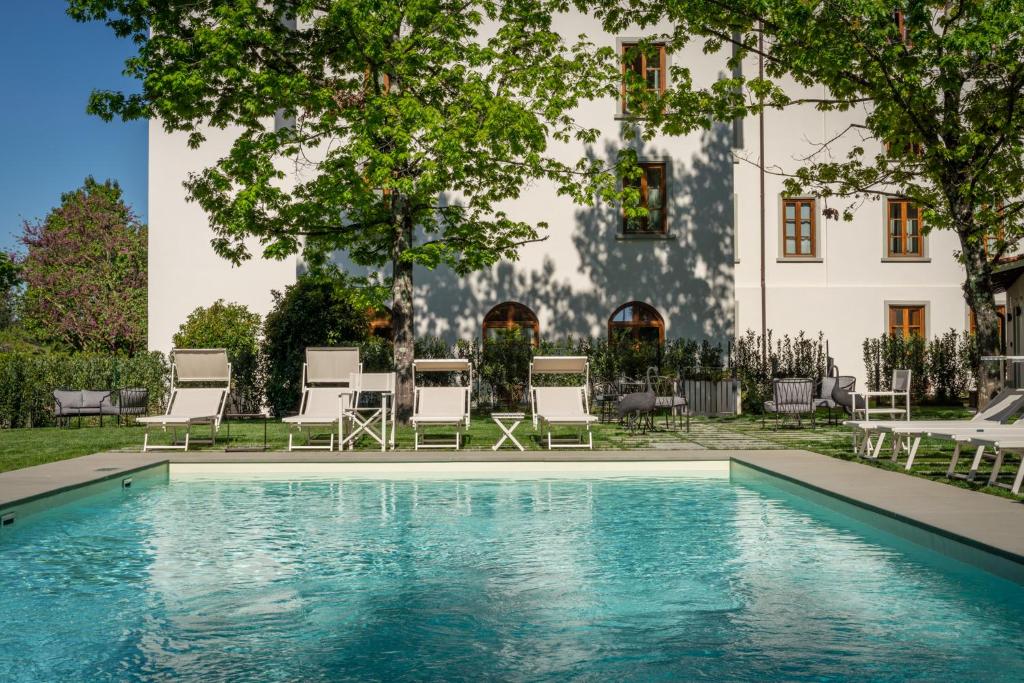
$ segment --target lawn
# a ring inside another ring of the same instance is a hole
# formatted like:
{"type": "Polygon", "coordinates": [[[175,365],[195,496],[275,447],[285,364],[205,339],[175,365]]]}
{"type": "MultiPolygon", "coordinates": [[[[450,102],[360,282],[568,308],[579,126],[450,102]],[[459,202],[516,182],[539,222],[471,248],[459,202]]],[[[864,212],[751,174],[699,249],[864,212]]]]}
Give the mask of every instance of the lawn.
{"type": "MultiPolygon", "coordinates": [[[[841,425],[827,425],[822,412],[816,427],[774,429],[769,419],[763,427],[759,416],[741,416],[726,418],[692,418],[690,432],[665,429],[662,420],[657,420],[657,430],[644,434],[631,435],[618,425],[598,424],[593,427],[595,449],[685,448],[696,445],[721,450],[764,449],[803,449],[847,460],[854,460],[849,430],[841,425]]],[[[3,430],[0,434],[0,472],[107,450],[140,450],[143,437],[142,427],[97,426],[87,421],[82,427],[3,430]]],[[[952,447],[949,442],[924,440],[920,448],[911,474],[1014,499],[1008,490],[982,485],[987,481],[990,463],[984,461],[976,483],[944,478],[952,447]]],[[[233,422],[222,426],[216,447],[200,446],[196,449],[221,449],[228,445],[262,444],[263,424],[251,422],[233,422]],[[230,442],[226,439],[230,426],[230,442]]],[[[467,449],[489,449],[502,434],[486,414],[474,417],[464,443],[467,449]]],[[[915,419],[955,419],[970,416],[965,408],[921,407],[915,409],[915,419]]],[[[289,430],[280,422],[271,422],[266,426],[270,450],[286,450],[289,430]]],[[[515,433],[527,450],[543,450],[542,441],[526,421],[515,433]]],[[[396,437],[397,447],[404,450],[412,449],[413,435],[411,428],[399,427],[396,437]]],[[[876,462],[862,461],[872,466],[903,472],[903,465],[884,459],[876,462]]],[[[1003,467],[1004,477],[1011,477],[1016,464],[1012,461],[1003,467]]],[[[961,459],[960,470],[966,472],[970,463],[970,457],[961,459]]],[[[364,438],[360,448],[371,448],[370,441],[364,438]]],[[[517,451],[509,447],[508,453],[513,456],[517,451]]],[[[157,439],[167,439],[154,431],[157,439]]],[[[194,433],[202,435],[202,427],[194,433]]]]}

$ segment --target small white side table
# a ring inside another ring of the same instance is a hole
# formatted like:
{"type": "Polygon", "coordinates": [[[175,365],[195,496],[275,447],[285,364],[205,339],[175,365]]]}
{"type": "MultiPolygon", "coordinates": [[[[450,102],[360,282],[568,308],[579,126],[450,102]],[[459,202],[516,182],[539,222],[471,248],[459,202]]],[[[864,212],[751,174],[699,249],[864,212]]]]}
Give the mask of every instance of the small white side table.
{"type": "Polygon", "coordinates": [[[506,440],[510,440],[521,452],[525,450],[523,446],[515,437],[513,433],[516,429],[525,419],[525,413],[519,412],[514,412],[510,413],[492,413],[491,418],[498,426],[503,433],[502,437],[492,446],[492,450],[498,450],[506,440]]]}

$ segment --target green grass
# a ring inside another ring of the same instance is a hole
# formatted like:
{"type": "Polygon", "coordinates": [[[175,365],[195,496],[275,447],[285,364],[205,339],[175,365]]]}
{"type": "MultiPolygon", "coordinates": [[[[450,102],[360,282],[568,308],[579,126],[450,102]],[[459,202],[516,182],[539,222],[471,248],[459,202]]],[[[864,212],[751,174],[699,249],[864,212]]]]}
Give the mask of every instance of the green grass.
{"type": "MultiPolygon", "coordinates": [[[[107,450],[141,450],[144,431],[141,426],[98,426],[95,420],[86,419],[79,428],[76,421],[71,428],[45,428],[0,430],[0,472],[51,462],[107,450]]],[[[657,441],[679,442],[688,440],[685,433],[659,431],[647,434],[631,435],[618,425],[598,424],[592,427],[595,449],[626,449],[647,448],[657,441]]],[[[222,450],[227,446],[263,445],[263,423],[256,421],[233,421],[221,425],[216,445],[190,445],[190,450],[222,450]]],[[[486,415],[474,415],[469,430],[464,435],[464,447],[468,449],[488,449],[502,436],[498,426],[486,415]]],[[[270,450],[287,450],[289,428],[278,420],[267,423],[267,442],[270,450]]],[[[527,450],[544,450],[540,437],[526,419],[515,431],[515,435],[527,450]]],[[[413,449],[413,429],[400,426],[396,432],[396,448],[406,450],[413,449]]],[[[170,442],[170,434],[154,429],[150,433],[151,443],[166,444],[170,442]]],[[[451,435],[452,429],[439,427],[427,430],[428,435],[451,435]]],[[[197,439],[209,434],[207,427],[196,426],[191,434],[197,439]]],[[[372,450],[375,443],[363,436],[359,445],[359,450],[372,450]]],[[[573,435],[577,432],[571,429],[555,430],[555,434],[573,435]]],[[[502,449],[518,453],[507,440],[502,449]]],[[[304,443],[305,436],[296,433],[296,443],[304,443]]]]}
{"type": "MultiPolygon", "coordinates": [[[[692,442],[710,449],[734,450],[749,449],[802,449],[846,460],[854,460],[849,429],[840,425],[825,425],[823,412],[816,429],[775,428],[769,419],[763,428],[758,416],[738,416],[734,418],[693,418],[691,433],[664,430],[661,419],[656,420],[658,429],[653,433],[631,435],[617,425],[598,424],[593,427],[595,449],[624,450],[657,447],[670,448],[674,445],[692,442]]],[[[98,426],[87,420],[82,427],[0,430],[0,472],[51,462],[107,450],[140,450],[144,431],[141,427],[98,426]]],[[[991,464],[985,460],[975,482],[946,479],[945,474],[952,448],[951,442],[923,440],[911,475],[1010,498],[1018,498],[1003,488],[986,486],[991,464]]],[[[195,446],[196,450],[222,449],[227,445],[263,444],[263,424],[258,422],[231,422],[228,442],[228,424],[221,427],[216,446],[195,446]]],[[[487,415],[475,415],[463,443],[467,449],[489,449],[502,434],[487,415]]],[[[967,417],[970,413],[962,408],[938,407],[915,408],[915,419],[954,419],[967,417]]],[[[276,421],[267,424],[268,445],[271,450],[286,450],[288,438],[288,426],[276,421]]],[[[529,451],[544,450],[540,437],[525,420],[516,431],[516,436],[529,451]]],[[[404,450],[413,448],[413,433],[410,427],[399,427],[396,437],[397,447],[404,450]]],[[[903,461],[896,465],[886,458],[878,461],[860,461],[875,467],[903,472],[903,461]]],[[[1003,468],[1004,476],[1012,476],[1017,462],[1011,461],[1003,468]]],[[[959,471],[967,472],[971,458],[969,454],[960,461],[959,471]]],[[[151,437],[162,443],[168,442],[168,436],[154,430],[151,437]]],[[[372,449],[372,443],[364,437],[360,449],[372,449]]],[[[513,456],[516,452],[507,441],[505,446],[513,456]]],[[[204,430],[200,426],[193,433],[200,437],[204,430]]],[[[441,433],[442,428],[427,433],[441,433]]]]}

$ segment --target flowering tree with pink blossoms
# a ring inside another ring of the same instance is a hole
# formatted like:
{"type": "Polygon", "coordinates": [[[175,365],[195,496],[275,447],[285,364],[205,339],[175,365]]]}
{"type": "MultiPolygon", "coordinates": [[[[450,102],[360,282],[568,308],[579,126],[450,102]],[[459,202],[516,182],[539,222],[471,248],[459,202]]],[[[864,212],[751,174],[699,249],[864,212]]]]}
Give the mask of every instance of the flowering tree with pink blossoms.
{"type": "Polygon", "coordinates": [[[82,187],[62,195],[61,204],[40,221],[24,223],[21,242],[28,250],[20,262],[21,277],[25,284],[22,319],[27,329],[41,341],[64,349],[133,353],[146,347],[147,265],[147,229],[122,199],[122,191],[116,182],[99,183],[89,176],[82,187]]]}

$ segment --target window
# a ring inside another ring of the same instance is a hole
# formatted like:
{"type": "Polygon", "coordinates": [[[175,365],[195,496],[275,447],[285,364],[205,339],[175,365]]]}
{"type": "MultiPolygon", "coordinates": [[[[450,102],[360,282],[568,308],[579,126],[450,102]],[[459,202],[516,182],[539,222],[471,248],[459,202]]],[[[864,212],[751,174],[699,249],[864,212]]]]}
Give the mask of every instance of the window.
{"type": "Polygon", "coordinates": [[[647,210],[647,216],[628,217],[623,213],[623,234],[663,234],[667,232],[666,191],[666,166],[665,162],[645,163],[638,164],[642,172],[638,179],[628,181],[626,186],[638,188],[640,195],[640,206],[647,210]]]}
{"type": "Polygon", "coordinates": [[[369,314],[369,331],[371,336],[387,340],[392,341],[394,337],[393,325],[392,321],[393,315],[392,310],[385,305],[377,309],[370,309],[369,314]]]}
{"type": "Polygon", "coordinates": [[[817,250],[815,230],[815,223],[816,203],[814,199],[805,198],[799,199],[783,199],[783,232],[782,237],[784,257],[791,257],[804,258],[817,256],[817,250]]]}
{"type": "Polygon", "coordinates": [[[905,337],[918,336],[925,337],[925,305],[889,305],[889,320],[888,331],[890,335],[897,335],[905,337]]]}
{"type": "MultiPolygon", "coordinates": [[[[997,304],[996,308],[998,319],[1000,343],[1001,348],[1005,353],[1006,341],[1005,332],[1006,310],[1006,306],[1002,304],[997,304]]],[[[975,313],[971,309],[969,317],[969,330],[970,334],[975,335],[977,328],[977,321],[975,313]]]]}
{"type": "Polygon", "coordinates": [[[893,13],[893,23],[896,30],[896,40],[908,47],[912,46],[909,38],[906,19],[904,12],[900,10],[895,10],[893,13]]]}
{"type": "Polygon", "coordinates": [[[615,310],[609,319],[609,341],[630,340],[636,342],[654,342],[659,344],[664,342],[664,321],[656,309],[645,303],[634,301],[621,306],[615,310]]]}
{"type": "Polygon", "coordinates": [[[630,81],[637,81],[644,84],[648,92],[660,95],[666,92],[666,49],[664,44],[658,44],[650,46],[645,50],[640,50],[638,43],[623,43],[621,47],[623,78],[621,89],[621,110],[623,114],[632,113],[628,104],[627,90],[629,85],[626,76],[632,74],[630,81]]]}
{"type": "Polygon", "coordinates": [[[918,257],[923,256],[923,247],[922,224],[919,207],[911,201],[906,199],[888,199],[887,237],[887,249],[889,257],[918,257]]]}
{"type": "Polygon", "coordinates": [[[537,317],[531,309],[520,303],[508,301],[494,306],[485,316],[483,322],[483,339],[484,343],[502,333],[502,331],[517,330],[535,348],[539,342],[539,322],[537,317]]]}

